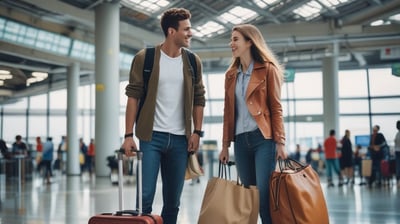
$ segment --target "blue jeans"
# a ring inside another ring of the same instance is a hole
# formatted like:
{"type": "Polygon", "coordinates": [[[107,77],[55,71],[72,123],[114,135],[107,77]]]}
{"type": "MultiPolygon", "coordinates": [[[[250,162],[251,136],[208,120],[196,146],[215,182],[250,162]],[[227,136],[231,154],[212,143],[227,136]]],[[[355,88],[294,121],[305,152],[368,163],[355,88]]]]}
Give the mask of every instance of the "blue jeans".
{"type": "Polygon", "coordinates": [[[240,179],[244,186],[256,185],[259,191],[260,201],[260,208],[259,210],[261,219],[263,224],[272,224],[269,206],[269,180],[272,172],[274,171],[276,162],[275,158],[276,156],[276,143],[270,139],[265,139],[258,128],[256,131],[248,132],[235,136],[235,145],[234,150],[236,165],[240,179]]]}
{"type": "Polygon", "coordinates": [[[339,160],[337,159],[326,159],[326,168],[328,181],[329,183],[332,182],[332,172],[334,171],[338,176],[341,182],[341,177],[339,164],[339,160]]]}
{"type": "Polygon", "coordinates": [[[143,213],[151,213],[156,189],[158,174],[159,170],[161,170],[163,205],[161,215],[165,224],[176,224],[180,203],[180,199],[184,184],[185,171],[187,163],[188,153],[187,149],[188,145],[187,140],[185,135],[175,135],[168,133],[154,131],[152,135],[152,141],[140,141],[140,148],[143,153],[142,168],[143,204],[143,213]]]}

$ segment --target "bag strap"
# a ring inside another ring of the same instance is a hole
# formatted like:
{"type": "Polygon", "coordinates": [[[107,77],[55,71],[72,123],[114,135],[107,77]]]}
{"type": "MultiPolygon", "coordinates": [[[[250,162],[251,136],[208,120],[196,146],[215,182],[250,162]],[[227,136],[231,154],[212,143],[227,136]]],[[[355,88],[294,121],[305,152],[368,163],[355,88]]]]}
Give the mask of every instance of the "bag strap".
{"type": "Polygon", "coordinates": [[[197,64],[195,56],[193,52],[188,49],[183,48],[183,49],[187,54],[189,61],[189,63],[192,75],[192,84],[194,85],[195,82],[197,78],[197,64]]]}
{"type": "Polygon", "coordinates": [[[144,65],[142,74],[143,78],[143,86],[144,92],[140,100],[137,114],[136,119],[137,120],[140,114],[140,112],[142,108],[147,94],[148,86],[149,81],[152,70],[154,59],[155,52],[155,48],[153,47],[147,47],[145,53],[144,65]]]}
{"type": "Polygon", "coordinates": [[[270,190],[273,192],[274,206],[275,206],[274,209],[275,210],[279,209],[279,200],[278,200],[280,193],[280,186],[283,176],[284,170],[287,169],[298,171],[303,169],[308,165],[305,165],[298,161],[289,157],[285,159],[278,158],[277,162],[279,167],[279,175],[276,181],[277,181],[276,188],[270,190]]]}

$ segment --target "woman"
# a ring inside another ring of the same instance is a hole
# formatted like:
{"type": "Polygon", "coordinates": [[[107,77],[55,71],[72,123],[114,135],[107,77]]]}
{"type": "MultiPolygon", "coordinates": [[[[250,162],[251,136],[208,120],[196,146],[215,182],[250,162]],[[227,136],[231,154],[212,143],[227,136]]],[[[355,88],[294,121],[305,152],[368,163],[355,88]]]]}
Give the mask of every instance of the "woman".
{"type": "Polygon", "coordinates": [[[278,157],[286,159],[287,155],[284,145],[285,141],[281,101],[280,96],[283,77],[283,71],[273,53],[267,46],[261,33],[255,26],[247,24],[234,26],[231,36],[230,46],[232,50],[233,60],[225,75],[225,92],[223,134],[223,146],[218,159],[223,163],[227,163],[229,159],[228,149],[232,141],[235,142],[234,152],[237,169],[241,180],[245,186],[256,185],[259,190],[260,200],[260,216],[263,224],[271,223],[269,207],[269,178],[274,169],[278,157]]]}
{"type": "Polygon", "coordinates": [[[342,147],[341,148],[341,165],[343,168],[343,175],[347,177],[346,185],[350,182],[353,186],[354,185],[353,168],[353,156],[352,143],[350,139],[350,132],[349,130],[345,130],[345,134],[342,139],[341,142],[342,147]]]}

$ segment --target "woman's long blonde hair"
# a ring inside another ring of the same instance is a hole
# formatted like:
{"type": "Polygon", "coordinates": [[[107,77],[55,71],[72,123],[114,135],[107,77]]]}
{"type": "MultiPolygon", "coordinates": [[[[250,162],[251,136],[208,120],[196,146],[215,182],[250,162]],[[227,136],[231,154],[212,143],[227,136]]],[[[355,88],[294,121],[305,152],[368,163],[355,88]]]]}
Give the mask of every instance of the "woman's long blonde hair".
{"type": "MultiPolygon", "coordinates": [[[[252,44],[251,49],[250,48],[252,58],[256,61],[261,63],[272,62],[276,67],[280,76],[283,77],[284,70],[282,65],[280,64],[275,55],[270,49],[267,45],[261,33],[258,28],[253,25],[249,24],[241,24],[233,27],[232,32],[235,31],[240,32],[247,41],[251,40],[252,44]]],[[[233,59],[229,69],[233,68],[237,68],[241,64],[240,59],[241,58],[237,57],[233,59]]]]}

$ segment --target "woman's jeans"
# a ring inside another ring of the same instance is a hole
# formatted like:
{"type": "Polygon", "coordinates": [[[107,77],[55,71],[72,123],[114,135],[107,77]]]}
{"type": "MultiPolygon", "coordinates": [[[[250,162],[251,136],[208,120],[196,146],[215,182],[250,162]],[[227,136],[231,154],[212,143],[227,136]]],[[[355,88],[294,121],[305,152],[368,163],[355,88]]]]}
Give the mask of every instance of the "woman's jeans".
{"type": "Polygon", "coordinates": [[[235,136],[235,148],[234,146],[235,161],[240,179],[244,186],[256,185],[259,191],[260,201],[260,216],[263,224],[272,224],[269,206],[269,179],[275,168],[276,160],[275,161],[276,153],[276,144],[273,140],[264,138],[260,130],[258,128],[256,131],[248,132],[241,134],[235,136]]]}
{"type": "MultiPolygon", "coordinates": [[[[168,133],[154,131],[152,135],[152,141],[140,141],[140,149],[143,153],[142,166],[142,172],[143,206],[143,213],[151,213],[156,189],[159,169],[161,170],[163,205],[161,215],[165,224],[176,224],[180,203],[180,199],[184,184],[185,171],[187,163],[188,153],[187,149],[188,145],[187,140],[185,135],[175,135],[168,133]]],[[[137,201],[137,208],[138,206],[138,199],[137,201]]]]}

